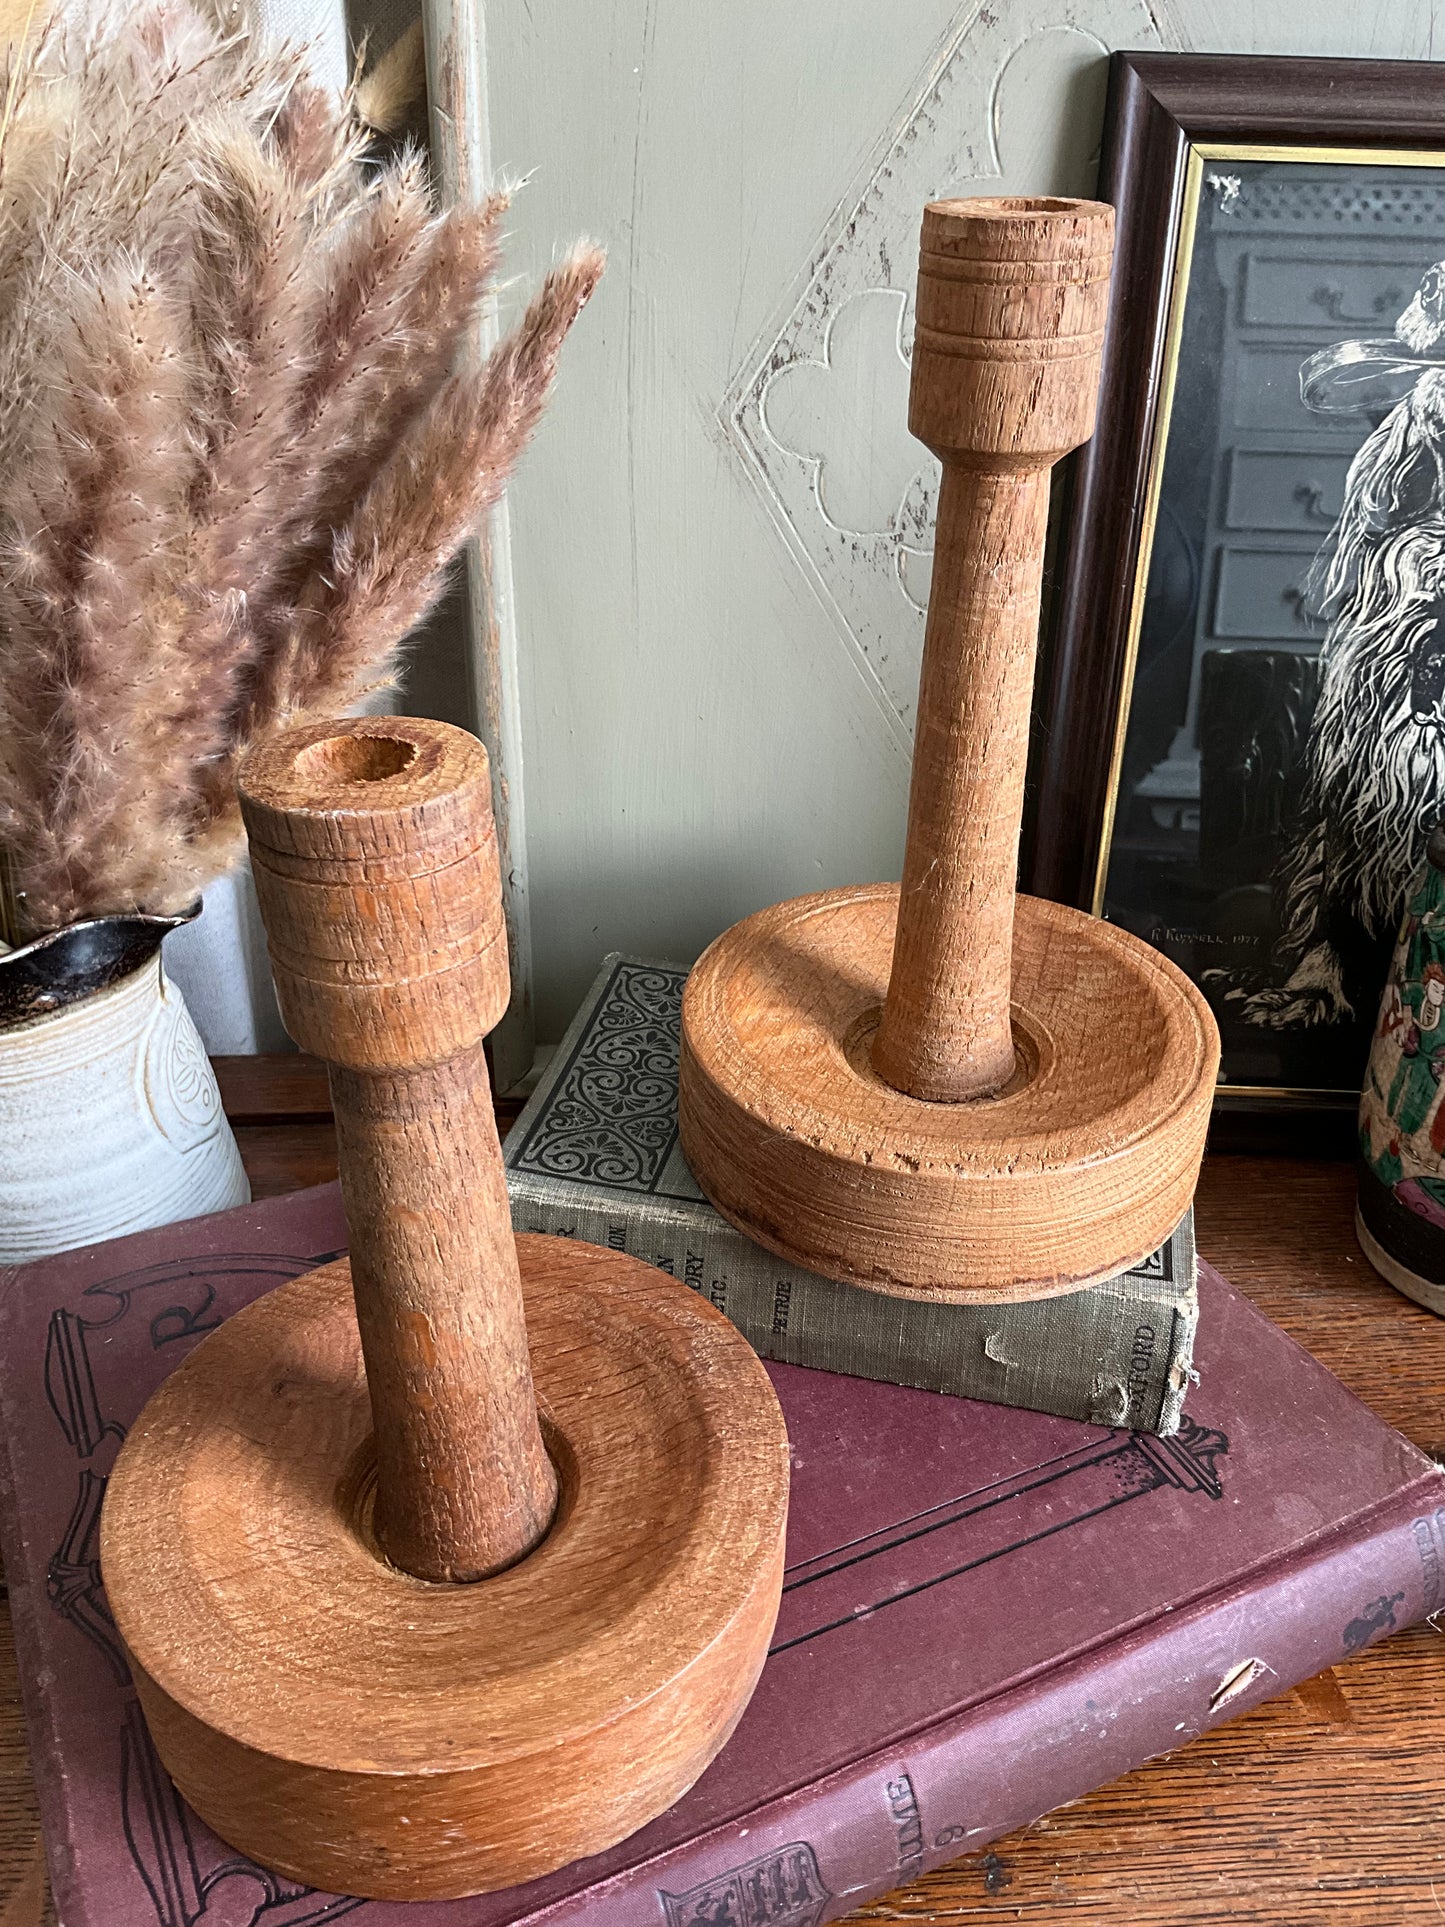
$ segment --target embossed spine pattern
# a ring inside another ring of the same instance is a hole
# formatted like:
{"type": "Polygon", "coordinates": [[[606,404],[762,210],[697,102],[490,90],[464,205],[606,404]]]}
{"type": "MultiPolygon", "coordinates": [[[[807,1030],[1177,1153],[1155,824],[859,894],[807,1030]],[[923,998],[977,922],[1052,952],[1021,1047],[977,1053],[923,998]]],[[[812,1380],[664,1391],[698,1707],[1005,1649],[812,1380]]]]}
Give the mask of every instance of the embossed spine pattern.
{"type": "Polygon", "coordinates": [[[504,1146],[514,1228],[570,1236],[633,1254],[683,1280],[727,1313],[762,1357],[1168,1435],[1177,1427],[1188,1382],[1198,1318],[1192,1211],[1163,1246],[1136,1268],[1105,1284],[1060,1298],[984,1307],[927,1304],[859,1290],[798,1268],[750,1241],[707,1204],[682,1155],[677,1139],[677,1085],[683,967],[612,954],[605,963],[504,1146]]]}

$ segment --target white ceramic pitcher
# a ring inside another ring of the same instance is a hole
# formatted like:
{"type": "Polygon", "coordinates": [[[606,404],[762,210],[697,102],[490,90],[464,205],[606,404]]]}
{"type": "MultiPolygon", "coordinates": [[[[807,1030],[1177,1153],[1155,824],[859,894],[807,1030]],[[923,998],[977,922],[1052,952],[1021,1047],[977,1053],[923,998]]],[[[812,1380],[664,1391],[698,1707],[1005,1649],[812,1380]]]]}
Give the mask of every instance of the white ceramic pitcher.
{"type": "Polygon", "coordinates": [[[95,918],[0,956],[0,1263],[17,1263],[249,1201],[249,1187],[208,1058],[180,993],[166,976],[159,949],[166,932],[188,918],[133,917],[95,918]]]}

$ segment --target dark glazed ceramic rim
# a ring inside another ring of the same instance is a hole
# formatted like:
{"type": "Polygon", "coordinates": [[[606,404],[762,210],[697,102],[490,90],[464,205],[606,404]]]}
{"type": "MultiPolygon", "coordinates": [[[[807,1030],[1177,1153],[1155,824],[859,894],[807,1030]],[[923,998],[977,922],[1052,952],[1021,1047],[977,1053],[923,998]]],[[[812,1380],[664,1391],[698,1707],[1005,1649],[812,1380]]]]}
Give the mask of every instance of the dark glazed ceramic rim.
{"type": "Polygon", "coordinates": [[[0,1031],[64,1009],[120,981],[157,955],[166,934],[195,920],[202,907],[199,899],[180,913],[167,916],[138,913],[122,913],[78,921],[0,955],[0,1031]]]}

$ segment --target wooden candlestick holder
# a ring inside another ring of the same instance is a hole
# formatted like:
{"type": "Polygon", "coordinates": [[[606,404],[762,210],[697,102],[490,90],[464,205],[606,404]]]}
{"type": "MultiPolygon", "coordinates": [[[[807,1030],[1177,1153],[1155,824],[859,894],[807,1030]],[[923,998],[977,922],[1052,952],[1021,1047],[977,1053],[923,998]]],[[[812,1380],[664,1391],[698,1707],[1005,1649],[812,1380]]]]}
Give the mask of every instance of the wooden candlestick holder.
{"type": "Polygon", "coordinates": [[[666,1808],[693,1782],[733,1729],[761,1669],[780,1597],[788,1472],[786,1430],[766,1372],[736,1330],[701,1297],[640,1261],[577,1243],[513,1234],[481,1040],[508,1003],[508,976],[487,760],[479,743],[444,724],[388,717],[300,727],[253,751],[242,771],[243,804],[282,1008],[295,1040],[329,1061],[352,1255],[273,1291],[206,1338],[149,1402],[118,1456],[103,1512],[101,1559],[110,1604],[159,1755],[187,1800],[224,1840],[290,1877],[324,1889],[381,1898],[446,1898],[508,1886],[609,1847],[666,1808]]]}
{"type": "Polygon", "coordinates": [[[1218,1032],[1205,1000],[1178,968],[1130,934],[1071,909],[1014,894],[1051,465],[1092,434],[1112,248],[1113,210],[1083,201],[1009,199],[933,203],[923,215],[909,427],[942,461],[932,586],[920,685],[903,885],[834,890],[780,904],[733,926],[700,959],[685,988],[680,1100],[682,1148],[716,1208],[750,1236],[800,1266],[890,1293],[955,1301],[1014,1300],[1070,1291],[1117,1273],[1157,1249],[1185,1212],[1196,1184],[1218,1064],[1218,1032]]]}

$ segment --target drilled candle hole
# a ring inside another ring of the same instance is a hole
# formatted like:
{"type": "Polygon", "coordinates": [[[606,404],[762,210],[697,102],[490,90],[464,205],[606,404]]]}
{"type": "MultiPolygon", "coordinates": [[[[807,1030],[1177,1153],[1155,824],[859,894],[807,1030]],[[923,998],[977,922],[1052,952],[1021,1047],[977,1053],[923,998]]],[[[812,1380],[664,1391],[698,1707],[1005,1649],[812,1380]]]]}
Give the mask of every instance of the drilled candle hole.
{"type": "MultiPolygon", "coordinates": [[[[375,1436],[369,1434],[351,1455],[336,1489],[336,1503],[343,1530],[358,1542],[370,1556],[393,1572],[402,1572],[388,1559],[379,1542],[375,1525],[377,1469],[375,1436]]],[[[510,1564],[481,1578],[450,1582],[425,1580],[406,1573],[404,1578],[419,1586],[458,1584],[484,1584],[533,1556],[568,1522],[576,1508],[581,1481],[579,1461],[575,1448],[551,1417],[539,1412],[538,1417],[544,1446],[557,1476],[557,1501],[548,1524],[537,1542],[510,1564]]]]}
{"type": "Polygon", "coordinates": [[[378,734],[347,734],[323,739],[309,745],[298,753],[295,764],[296,772],[305,778],[357,783],[381,782],[401,774],[415,762],[418,754],[416,745],[406,740],[378,734]]]}
{"type": "MultiPolygon", "coordinates": [[[[1051,1069],[1055,1054],[1047,1032],[1028,1014],[1015,1005],[1010,1014],[1015,1057],[1012,1075],[997,1091],[960,1101],[970,1105],[985,1105],[1009,1098],[1033,1084],[1043,1069],[1051,1069]]],[[[948,1108],[948,1104],[922,1098],[915,1099],[887,1084],[871,1063],[874,1038],[882,1017],[882,1005],[877,1005],[859,1016],[840,1040],[844,1058],[859,1078],[905,1102],[915,1102],[932,1110],[948,1108]]]]}

